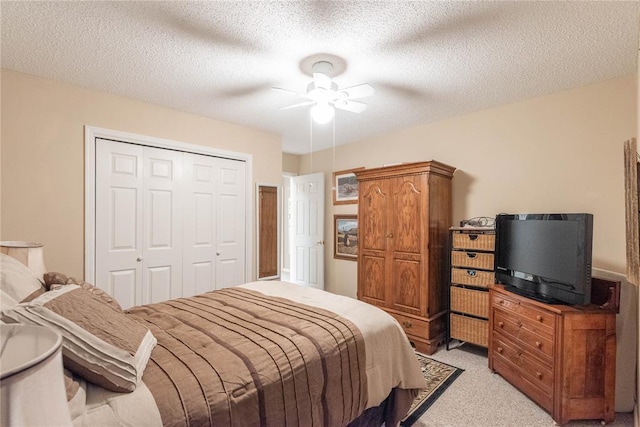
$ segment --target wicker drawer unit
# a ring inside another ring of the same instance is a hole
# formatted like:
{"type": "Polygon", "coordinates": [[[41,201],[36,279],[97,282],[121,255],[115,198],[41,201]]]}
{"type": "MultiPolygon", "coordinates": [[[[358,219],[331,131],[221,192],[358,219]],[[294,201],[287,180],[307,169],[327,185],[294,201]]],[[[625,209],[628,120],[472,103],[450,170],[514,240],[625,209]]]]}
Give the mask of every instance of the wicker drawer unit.
{"type": "Polygon", "coordinates": [[[488,346],[489,333],[488,328],[489,306],[488,287],[495,283],[494,260],[495,230],[487,228],[471,228],[451,227],[450,231],[450,273],[448,330],[447,339],[447,350],[451,339],[455,339],[484,347],[488,346]]]}

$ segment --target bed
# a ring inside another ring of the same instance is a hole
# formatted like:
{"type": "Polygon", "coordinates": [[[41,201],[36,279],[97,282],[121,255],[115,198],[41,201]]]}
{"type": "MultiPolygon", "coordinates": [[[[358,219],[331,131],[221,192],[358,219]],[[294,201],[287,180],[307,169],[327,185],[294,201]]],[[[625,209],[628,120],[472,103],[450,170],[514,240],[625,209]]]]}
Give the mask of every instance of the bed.
{"type": "Polygon", "coordinates": [[[57,329],[63,336],[63,353],[68,403],[74,425],[189,426],[193,425],[274,426],[322,425],[326,426],[397,425],[425,383],[419,363],[402,329],[389,315],[372,306],[353,299],[278,281],[260,281],[195,296],[121,310],[112,298],[97,288],[61,275],[46,275],[48,288],[21,270],[21,265],[2,255],[2,320],[36,324],[57,329]]]}

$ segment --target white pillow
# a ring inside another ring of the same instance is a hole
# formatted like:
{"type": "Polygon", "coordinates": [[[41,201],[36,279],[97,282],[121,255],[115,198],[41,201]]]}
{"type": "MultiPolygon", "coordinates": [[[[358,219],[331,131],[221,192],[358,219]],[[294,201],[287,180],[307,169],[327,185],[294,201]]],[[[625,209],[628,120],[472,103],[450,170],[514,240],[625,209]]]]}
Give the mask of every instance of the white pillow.
{"type": "MultiPolygon", "coordinates": [[[[42,283],[39,278],[35,276],[33,272],[26,266],[14,258],[0,252],[0,290],[2,290],[2,300],[4,301],[6,296],[13,299],[15,301],[20,302],[33,293],[40,290],[44,290],[42,283]]],[[[7,304],[3,301],[2,305],[3,309],[7,304]]]]}

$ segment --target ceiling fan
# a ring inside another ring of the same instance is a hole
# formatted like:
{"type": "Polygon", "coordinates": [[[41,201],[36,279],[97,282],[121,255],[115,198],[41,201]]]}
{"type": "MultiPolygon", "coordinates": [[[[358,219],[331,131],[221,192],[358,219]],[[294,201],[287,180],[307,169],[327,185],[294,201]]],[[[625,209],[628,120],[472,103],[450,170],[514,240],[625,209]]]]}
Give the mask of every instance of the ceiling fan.
{"type": "Polygon", "coordinates": [[[307,87],[306,93],[300,93],[286,89],[274,87],[272,89],[290,93],[309,100],[281,108],[281,110],[285,110],[309,105],[313,105],[311,110],[311,114],[314,120],[319,123],[328,123],[334,116],[334,108],[356,113],[360,113],[367,108],[367,104],[353,100],[373,95],[376,91],[372,86],[366,83],[343,89],[339,89],[336,83],[332,81],[330,75],[333,69],[332,63],[327,61],[318,61],[312,65],[313,80],[307,87]]]}

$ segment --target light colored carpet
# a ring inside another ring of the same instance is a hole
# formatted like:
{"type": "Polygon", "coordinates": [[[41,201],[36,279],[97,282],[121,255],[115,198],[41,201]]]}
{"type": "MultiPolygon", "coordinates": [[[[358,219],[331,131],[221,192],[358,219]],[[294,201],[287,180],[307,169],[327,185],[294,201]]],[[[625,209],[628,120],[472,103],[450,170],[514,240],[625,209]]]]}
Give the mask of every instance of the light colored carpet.
{"type": "MultiPolygon", "coordinates": [[[[498,375],[491,372],[488,367],[487,350],[467,344],[460,344],[455,340],[448,351],[443,347],[429,357],[465,370],[417,421],[413,425],[413,427],[541,427],[549,427],[555,424],[550,415],[498,375]]],[[[633,427],[633,413],[618,413],[614,422],[607,425],[611,427],[633,427]]],[[[590,421],[573,421],[567,424],[568,427],[590,427],[601,426],[599,419],[590,421]]]]}

